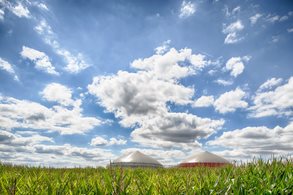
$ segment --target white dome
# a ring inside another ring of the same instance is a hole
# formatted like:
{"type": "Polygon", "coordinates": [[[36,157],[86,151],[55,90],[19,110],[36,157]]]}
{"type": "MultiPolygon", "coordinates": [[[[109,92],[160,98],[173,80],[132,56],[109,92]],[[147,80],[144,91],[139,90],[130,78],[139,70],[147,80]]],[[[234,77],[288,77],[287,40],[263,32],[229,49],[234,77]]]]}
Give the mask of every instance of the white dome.
{"type": "Polygon", "coordinates": [[[202,152],[201,152],[194,155],[181,162],[181,164],[192,163],[230,163],[227,160],[219,156],[206,151],[202,152]]]}
{"type": "Polygon", "coordinates": [[[138,151],[134,151],[136,152],[133,152],[123,155],[112,162],[111,165],[112,166],[138,167],[162,167],[162,164],[160,163],[156,160],[138,151]]]}

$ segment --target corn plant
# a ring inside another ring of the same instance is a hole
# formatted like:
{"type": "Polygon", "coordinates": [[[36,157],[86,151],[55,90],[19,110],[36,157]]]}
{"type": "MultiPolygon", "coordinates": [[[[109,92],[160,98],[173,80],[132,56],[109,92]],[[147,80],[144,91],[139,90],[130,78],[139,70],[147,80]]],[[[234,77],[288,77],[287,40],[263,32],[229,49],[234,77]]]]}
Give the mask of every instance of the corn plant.
{"type": "Polygon", "coordinates": [[[101,168],[73,168],[69,169],[63,168],[53,168],[18,166],[0,164],[0,194],[6,195],[27,194],[65,195],[86,194],[94,195],[105,194],[168,194],[265,194],[292,194],[293,184],[293,170],[291,161],[273,159],[269,161],[259,160],[255,160],[251,163],[243,164],[239,166],[229,166],[217,168],[198,167],[192,168],[161,168],[157,169],[145,168],[121,168],[117,167],[101,168]]]}

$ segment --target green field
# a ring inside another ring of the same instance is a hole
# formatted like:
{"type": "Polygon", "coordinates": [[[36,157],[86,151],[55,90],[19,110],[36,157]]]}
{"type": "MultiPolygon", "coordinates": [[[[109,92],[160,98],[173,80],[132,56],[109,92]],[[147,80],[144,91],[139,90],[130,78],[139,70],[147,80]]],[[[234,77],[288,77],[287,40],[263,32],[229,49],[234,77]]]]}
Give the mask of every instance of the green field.
{"type": "Polygon", "coordinates": [[[81,168],[65,169],[26,167],[22,166],[0,165],[0,194],[84,194],[179,194],[274,194],[288,194],[292,193],[293,185],[293,171],[292,164],[287,161],[274,160],[270,163],[259,160],[252,163],[236,167],[230,166],[219,168],[192,168],[146,169],[125,169],[117,168],[113,169],[97,168],[81,168]]]}

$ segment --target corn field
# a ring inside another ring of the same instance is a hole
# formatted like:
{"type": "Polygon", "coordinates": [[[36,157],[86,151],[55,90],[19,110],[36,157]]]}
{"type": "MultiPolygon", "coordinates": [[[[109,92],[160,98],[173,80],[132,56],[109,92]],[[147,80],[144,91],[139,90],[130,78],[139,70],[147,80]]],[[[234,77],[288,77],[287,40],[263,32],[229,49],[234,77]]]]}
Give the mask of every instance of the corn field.
{"type": "Polygon", "coordinates": [[[121,194],[164,194],[168,195],[173,194],[292,194],[293,184],[293,173],[292,162],[285,162],[280,160],[266,161],[259,160],[254,162],[239,166],[229,166],[218,168],[206,168],[202,167],[192,168],[184,168],[152,169],[138,168],[134,169],[126,168],[74,168],[70,169],[60,168],[50,168],[19,166],[0,164],[0,194],[7,194],[11,195],[18,194],[30,194],[28,195],[51,194],[121,194]]]}

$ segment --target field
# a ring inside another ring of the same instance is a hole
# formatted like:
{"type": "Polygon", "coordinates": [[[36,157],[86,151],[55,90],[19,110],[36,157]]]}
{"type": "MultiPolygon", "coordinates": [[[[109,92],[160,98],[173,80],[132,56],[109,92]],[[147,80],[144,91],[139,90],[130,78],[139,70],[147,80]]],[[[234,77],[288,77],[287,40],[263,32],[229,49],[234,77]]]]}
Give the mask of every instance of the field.
{"type": "Polygon", "coordinates": [[[219,168],[176,168],[162,169],[129,169],[113,168],[109,169],[101,168],[86,168],[60,169],[35,167],[15,166],[0,164],[0,194],[99,194],[194,194],[288,194],[292,193],[293,185],[293,172],[292,163],[276,160],[269,162],[260,161],[236,167],[230,166],[219,168]]]}

